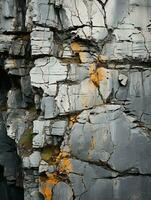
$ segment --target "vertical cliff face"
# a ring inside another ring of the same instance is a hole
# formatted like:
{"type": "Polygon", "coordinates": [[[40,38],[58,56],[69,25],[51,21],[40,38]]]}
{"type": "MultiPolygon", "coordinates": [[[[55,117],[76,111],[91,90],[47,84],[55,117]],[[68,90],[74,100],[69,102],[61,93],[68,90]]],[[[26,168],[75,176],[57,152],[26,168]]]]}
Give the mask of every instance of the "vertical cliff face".
{"type": "Polygon", "coordinates": [[[0,114],[0,163],[4,168],[3,179],[7,186],[11,183],[16,195],[15,199],[21,199],[23,194],[21,181],[24,181],[24,200],[97,200],[101,199],[106,200],[149,200],[151,196],[151,136],[151,92],[150,88],[151,80],[151,69],[150,65],[151,41],[150,33],[151,19],[151,0],[29,0],[0,0],[0,114]],[[24,172],[24,178],[18,175],[24,172]],[[17,146],[16,152],[15,142],[17,146]]]}

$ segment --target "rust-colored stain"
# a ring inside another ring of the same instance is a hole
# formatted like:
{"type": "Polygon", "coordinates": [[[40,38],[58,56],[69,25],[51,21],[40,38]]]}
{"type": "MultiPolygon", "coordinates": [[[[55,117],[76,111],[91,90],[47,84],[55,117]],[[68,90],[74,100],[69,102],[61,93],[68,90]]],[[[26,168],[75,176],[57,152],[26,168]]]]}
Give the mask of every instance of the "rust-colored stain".
{"type": "Polygon", "coordinates": [[[71,48],[74,53],[78,53],[85,50],[85,47],[81,44],[77,42],[72,42],[71,44],[71,48]]]}
{"type": "Polygon", "coordinates": [[[57,177],[57,174],[55,173],[50,173],[52,174],[47,174],[47,177],[40,177],[40,192],[44,195],[45,199],[46,200],[52,200],[52,190],[53,186],[57,184],[59,181],[57,177]]]}
{"type": "Polygon", "coordinates": [[[53,173],[50,173],[46,172],[42,177],[41,175],[39,182],[40,180],[40,191],[44,196],[45,200],[52,200],[53,196],[53,194],[52,190],[55,185],[60,182],[61,179],[59,178],[58,173],[60,174],[65,173],[63,174],[67,174],[73,171],[72,169],[73,169],[71,161],[69,157],[70,156],[68,152],[62,151],[59,152],[61,153],[57,156],[56,161],[57,166],[58,164],[58,171],[53,173]]]}
{"type": "Polygon", "coordinates": [[[57,174],[55,173],[47,173],[48,180],[47,183],[49,184],[56,185],[59,181],[57,177],[57,174]]]}
{"type": "Polygon", "coordinates": [[[89,69],[90,79],[94,84],[97,88],[98,87],[100,82],[100,81],[104,80],[106,76],[106,72],[105,68],[101,67],[100,68],[100,64],[96,64],[94,63],[92,64],[91,64],[89,69]]]}
{"type": "Polygon", "coordinates": [[[69,152],[64,151],[60,151],[60,152],[57,158],[57,161],[59,161],[64,158],[68,158],[70,156],[69,152]]]}
{"type": "Polygon", "coordinates": [[[70,159],[70,153],[65,151],[64,151],[60,152],[60,153],[57,159],[58,166],[59,172],[60,173],[67,173],[67,174],[73,171],[73,167],[70,159]]]}
{"type": "Polygon", "coordinates": [[[70,159],[69,158],[65,158],[61,160],[59,166],[59,172],[62,173],[69,173],[73,171],[73,167],[70,159]]]}
{"type": "Polygon", "coordinates": [[[86,52],[80,52],[79,55],[81,62],[86,62],[87,58],[87,56],[86,52]]]}
{"type": "Polygon", "coordinates": [[[79,115],[72,115],[74,116],[70,116],[69,119],[69,127],[72,127],[77,121],[77,116],[79,115]]]}

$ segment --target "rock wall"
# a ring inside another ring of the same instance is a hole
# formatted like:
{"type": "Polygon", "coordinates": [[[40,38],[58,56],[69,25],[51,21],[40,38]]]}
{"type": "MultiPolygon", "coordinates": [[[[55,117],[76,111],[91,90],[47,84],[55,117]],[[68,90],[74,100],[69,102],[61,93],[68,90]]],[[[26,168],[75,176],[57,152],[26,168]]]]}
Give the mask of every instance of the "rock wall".
{"type": "Polygon", "coordinates": [[[23,161],[25,200],[101,200],[149,200],[151,196],[151,100],[151,69],[150,65],[151,41],[150,33],[151,19],[151,0],[28,0],[0,0],[0,107],[7,130],[7,135],[17,142],[18,152],[23,161]]]}

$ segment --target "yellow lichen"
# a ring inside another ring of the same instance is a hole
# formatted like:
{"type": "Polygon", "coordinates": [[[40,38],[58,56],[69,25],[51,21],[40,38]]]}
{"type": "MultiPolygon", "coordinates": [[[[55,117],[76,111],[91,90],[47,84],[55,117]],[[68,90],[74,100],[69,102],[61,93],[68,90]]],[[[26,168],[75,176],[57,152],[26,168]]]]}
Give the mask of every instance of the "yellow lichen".
{"type": "Polygon", "coordinates": [[[73,115],[69,117],[69,127],[72,127],[77,121],[77,115],[73,115]]]}
{"type": "Polygon", "coordinates": [[[73,167],[70,159],[70,153],[65,151],[61,151],[57,158],[58,168],[59,166],[59,172],[64,173],[68,173],[73,171],[73,167]]]}
{"type": "Polygon", "coordinates": [[[92,59],[89,53],[87,52],[79,52],[79,57],[81,62],[83,63],[92,62],[92,59]]]}
{"type": "Polygon", "coordinates": [[[73,167],[70,159],[69,158],[65,158],[61,160],[59,166],[59,172],[63,173],[67,173],[67,174],[73,171],[73,167]]]}
{"type": "Polygon", "coordinates": [[[98,66],[94,63],[90,65],[89,71],[90,79],[94,84],[97,88],[98,87],[100,83],[100,81],[104,80],[106,76],[106,72],[105,68],[98,66]]]}
{"type": "Polygon", "coordinates": [[[47,177],[48,177],[47,183],[54,185],[56,185],[59,181],[59,180],[56,173],[47,173],[47,177]]]}
{"type": "Polygon", "coordinates": [[[73,52],[78,53],[85,50],[87,48],[80,43],[76,42],[72,42],[71,44],[71,48],[73,52]]]}
{"type": "Polygon", "coordinates": [[[60,152],[56,159],[56,163],[59,163],[62,159],[67,158],[71,157],[70,156],[69,152],[64,151],[60,151],[60,152]]]}
{"type": "Polygon", "coordinates": [[[59,181],[58,177],[57,179],[57,175],[56,173],[52,173],[50,174],[46,174],[48,175],[44,177],[42,176],[41,175],[39,182],[40,180],[40,192],[44,195],[45,199],[46,200],[52,200],[52,190],[53,186],[57,184],[59,181]]]}

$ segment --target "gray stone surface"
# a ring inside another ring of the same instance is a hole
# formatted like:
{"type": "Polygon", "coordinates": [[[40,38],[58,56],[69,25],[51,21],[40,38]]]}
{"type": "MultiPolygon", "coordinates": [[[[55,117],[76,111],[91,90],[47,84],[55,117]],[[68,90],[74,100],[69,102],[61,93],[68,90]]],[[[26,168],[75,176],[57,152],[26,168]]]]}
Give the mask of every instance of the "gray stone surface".
{"type": "Polygon", "coordinates": [[[81,110],[90,108],[94,106],[94,105],[98,105],[103,103],[101,96],[99,94],[98,90],[94,85],[93,83],[88,80],[90,79],[85,79],[85,80],[80,83],[82,84],[68,86],[67,84],[63,84],[59,87],[59,91],[57,96],[56,99],[59,110],[61,114],[66,114],[64,113],[79,111],[81,110]]]}
{"type": "Polygon", "coordinates": [[[45,97],[43,97],[41,103],[41,109],[44,114],[44,118],[47,119],[53,118],[57,116],[59,112],[58,109],[56,102],[54,98],[55,97],[47,96],[45,97]]]}
{"type": "Polygon", "coordinates": [[[139,200],[144,199],[149,199],[151,194],[149,189],[151,182],[150,184],[150,179],[148,176],[147,178],[141,177],[128,177],[124,178],[119,178],[111,180],[97,180],[95,184],[90,188],[89,192],[87,192],[82,195],[81,195],[80,199],[83,200],[87,199],[90,200],[90,199],[99,200],[100,198],[109,200],[111,199],[115,200],[114,199],[120,200],[121,199],[125,200],[130,199],[130,200],[137,199],[139,200]]]}
{"type": "MultiPolygon", "coordinates": [[[[22,156],[24,175],[25,200],[55,199],[96,200],[151,200],[150,188],[151,140],[150,134],[151,124],[151,94],[150,90],[151,76],[150,64],[151,44],[150,34],[151,28],[150,24],[151,18],[151,0],[145,0],[38,0],[0,0],[0,111],[3,115],[4,121],[0,131],[0,164],[4,165],[4,174],[8,182],[19,184],[17,176],[21,166],[17,153],[22,156]],[[17,145],[16,150],[15,141],[17,145]]],[[[17,200],[19,192],[16,191],[14,199],[17,200]]]]}
{"type": "Polygon", "coordinates": [[[73,127],[71,133],[70,146],[71,144],[71,154],[76,157],[82,160],[99,163],[104,162],[108,163],[111,167],[113,169],[120,172],[133,169],[143,174],[150,174],[150,147],[151,143],[149,135],[151,131],[145,131],[144,129],[134,126],[133,122],[122,112],[120,106],[112,105],[105,105],[107,106],[98,107],[87,112],[87,119],[81,123],[82,122],[77,122],[73,127]]]}
{"type": "Polygon", "coordinates": [[[63,182],[58,183],[54,188],[53,191],[53,200],[72,200],[73,198],[73,193],[71,188],[70,187],[70,186],[63,182]]]}

